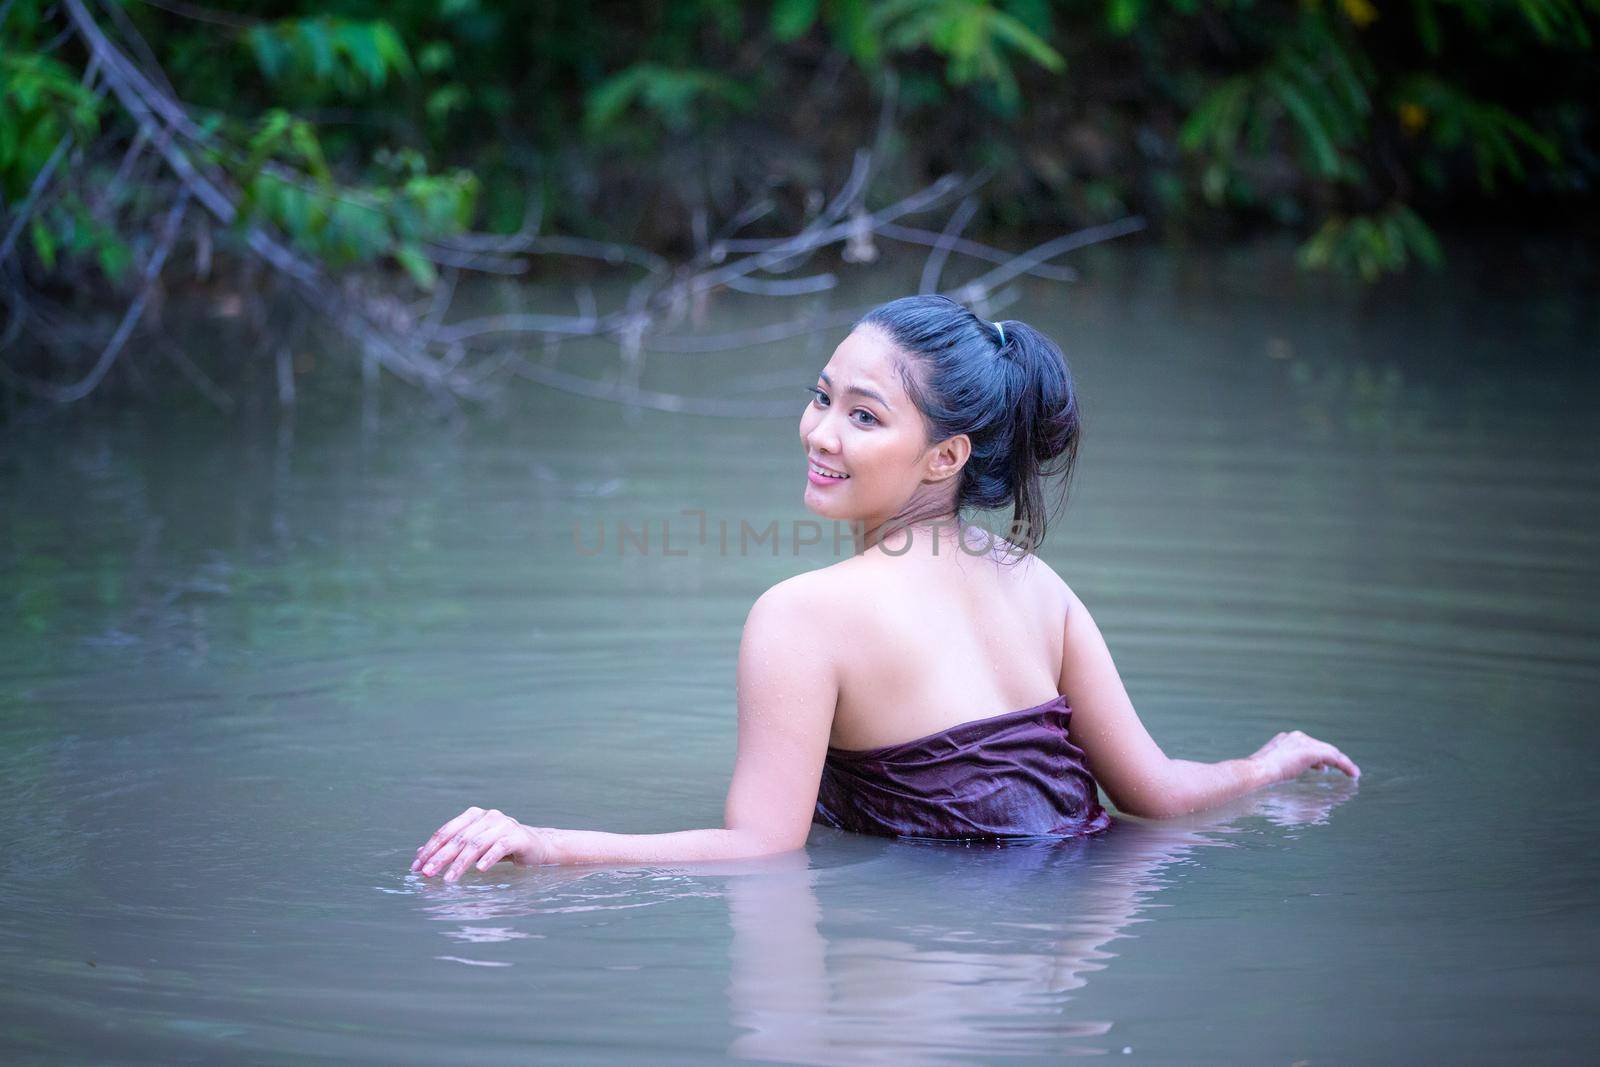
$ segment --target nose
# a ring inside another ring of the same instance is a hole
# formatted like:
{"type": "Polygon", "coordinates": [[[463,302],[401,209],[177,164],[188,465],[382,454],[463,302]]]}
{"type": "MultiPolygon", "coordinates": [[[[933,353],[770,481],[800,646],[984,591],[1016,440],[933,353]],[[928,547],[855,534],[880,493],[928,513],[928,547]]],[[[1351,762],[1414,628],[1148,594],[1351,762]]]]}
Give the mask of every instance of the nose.
{"type": "Polygon", "coordinates": [[[809,451],[821,454],[836,454],[840,451],[837,431],[834,426],[833,420],[828,417],[829,413],[825,412],[809,426],[809,430],[803,429],[802,434],[809,451]]]}

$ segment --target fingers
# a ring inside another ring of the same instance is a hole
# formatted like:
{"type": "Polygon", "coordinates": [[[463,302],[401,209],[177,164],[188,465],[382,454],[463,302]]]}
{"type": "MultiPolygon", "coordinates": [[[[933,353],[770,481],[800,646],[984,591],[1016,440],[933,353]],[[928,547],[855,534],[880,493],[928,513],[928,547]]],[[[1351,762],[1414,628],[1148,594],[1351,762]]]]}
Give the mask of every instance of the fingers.
{"type": "Polygon", "coordinates": [[[487,870],[508,856],[515,848],[514,843],[508,835],[500,838],[489,847],[476,862],[477,869],[481,871],[487,870]]]}
{"type": "MultiPolygon", "coordinates": [[[[456,881],[468,868],[480,861],[480,857],[486,857],[495,849],[501,847],[508,835],[501,829],[496,832],[485,833],[473,839],[460,853],[443,876],[445,881],[456,881]]],[[[486,867],[479,865],[480,870],[486,867]]]]}
{"type": "Polygon", "coordinates": [[[1360,778],[1360,768],[1347,756],[1333,745],[1318,741],[1314,742],[1319,750],[1317,760],[1311,766],[1316,767],[1334,767],[1352,778],[1360,778]]]}
{"type": "Polygon", "coordinates": [[[503,840],[507,841],[507,852],[515,847],[510,830],[519,828],[520,824],[496,809],[485,810],[474,808],[448,823],[429,842],[435,846],[431,852],[420,851],[411,868],[429,877],[444,871],[446,881],[454,881],[472,864],[503,840]],[[452,826],[457,827],[452,834],[439,838],[452,826]],[[464,822],[473,812],[478,812],[476,817],[464,822]]]}
{"type": "Polygon", "coordinates": [[[1347,756],[1337,749],[1333,749],[1332,765],[1336,767],[1352,778],[1359,778],[1361,773],[1359,767],[1347,756]]]}
{"type": "Polygon", "coordinates": [[[452,836],[448,838],[423,865],[421,869],[422,873],[429,876],[439,873],[463,851],[473,843],[474,839],[495,825],[500,817],[499,811],[491,811],[483,814],[476,820],[460,829],[452,836]]]}
{"type": "Polygon", "coordinates": [[[439,828],[419,850],[417,856],[412,865],[412,871],[422,867],[439,847],[453,834],[485,814],[484,809],[474,806],[467,809],[462,813],[439,828]]]}
{"type": "Polygon", "coordinates": [[[1279,780],[1293,779],[1305,771],[1332,767],[1353,778],[1360,778],[1361,771],[1355,762],[1334,746],[1306,734],[1300,730],[1278,733],[1251,758],[1279,761],[1285,771],[1279,780]]]}

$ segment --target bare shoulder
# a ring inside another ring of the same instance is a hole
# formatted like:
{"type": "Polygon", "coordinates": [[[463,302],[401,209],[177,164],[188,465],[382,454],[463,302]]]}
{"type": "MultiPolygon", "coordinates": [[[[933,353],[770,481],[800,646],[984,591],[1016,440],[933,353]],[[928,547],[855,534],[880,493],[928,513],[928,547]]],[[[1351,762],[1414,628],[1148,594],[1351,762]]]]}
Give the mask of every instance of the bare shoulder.
{"type": "Polygon", "coordinates": [[[1061,616],[1069,617],[1073,612],[1082,610],[1082,605],[1071,588],[1054,567],[1037,555],[1031,555],[1026,562],[1030,570],[1030,580],[1035,583],[1041,596],[1047,598],[1061,616]]]}
{"type": "Polygon", "coordinates": [[[800,717],[827,716],[822,729],[825,735],[837,702],[836,626],[825,625],[824,583],[812,571],[776,583],[757,598],[746,618],[740,642],[737,675],[737,692],[742,715],[750,709],[784,708],[785,719],[798,707],[800,717]]]}
{"type": "Polygon", "coordinates": [[[818,606],[832,605],[831,610],[836,611],[845,606],[840,600],[840,594],[847,589],[853,589],[859,598],[864,586],[887,576],[888,569],[877,565],[868,556],[858,555],[800,573],[775,584],[764,593],[762,599],[771,598],[775,603],[795,605],[808,604],[818,606]]]}
{"type": "Polygon", "coordinates": [[[758,597],[751,610],[752,616],[759,612],[768,615],[781,616],[806,609],[817,604],[829,584],[822,569],[800,573],[774,584],[758,597]]]}
{"type": "Polygon", "coordinates": [[[758,597],[747,614],[745,628],[747,636],[759,635],[766,640],[783,642],[792,646],[803,644],[814,647],[814,640],[825,628],[818,625],[828,601],[828,590],[834,583],[820,570],[801,573],[774,584],[758,597]]]}
{"type": "Polygon", "coordinates": [[[832,565],[797,574],[773,585],[757,598],[746,619],[746,631],[757,630],[770,640],[784,642],[789,648],[810,656],[826,656],[831,661],[836,650],[833,643],[840,635],[852,632],[861,623],[855,605],[873,597],[866,584],[873,580],[871,569],[859,567],[859,560],[847,560],[832,565]]]}

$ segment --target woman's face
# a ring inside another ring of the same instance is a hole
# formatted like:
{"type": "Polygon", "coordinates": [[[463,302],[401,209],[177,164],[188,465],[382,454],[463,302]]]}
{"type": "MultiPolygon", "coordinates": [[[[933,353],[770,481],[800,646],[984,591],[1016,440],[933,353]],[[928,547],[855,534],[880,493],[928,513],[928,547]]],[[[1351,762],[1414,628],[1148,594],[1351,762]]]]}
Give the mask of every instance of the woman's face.
{"type": "Polygon", "coordinates": [[[863,325],[844,338],[820,374],[801,420],[799,434],[808,461],[804,501],[809,511],[830,519],[863,522],[870,531],[893,517],[921,507],[942,495],[953,499],[956,477],[969,449],[965,434],[931,445],[927,443],[925,419],[903,387],[894,363],[895,347],[878,329],[863,325]],[[817,467],[845,477],[832,477],[818,472],[817,467]]]}

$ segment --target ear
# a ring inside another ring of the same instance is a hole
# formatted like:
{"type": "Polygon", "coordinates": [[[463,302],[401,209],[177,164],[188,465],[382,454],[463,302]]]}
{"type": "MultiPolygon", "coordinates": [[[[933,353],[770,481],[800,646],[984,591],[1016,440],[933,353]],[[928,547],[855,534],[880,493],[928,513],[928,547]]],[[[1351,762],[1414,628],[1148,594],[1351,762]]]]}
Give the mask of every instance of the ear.
{"type": "Polygon", "coordinates": [[[939,483],[957,476],[970,455],[971,445],[969,436],[963,433],[955,435],[935,445],[929,450],[925,463],[925,481],[939,483]]]}

